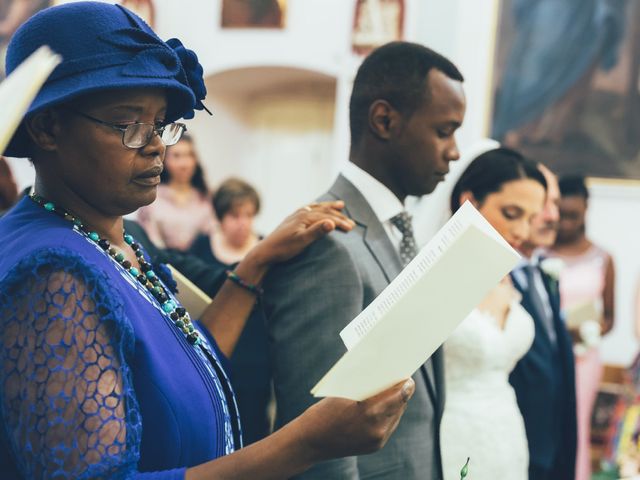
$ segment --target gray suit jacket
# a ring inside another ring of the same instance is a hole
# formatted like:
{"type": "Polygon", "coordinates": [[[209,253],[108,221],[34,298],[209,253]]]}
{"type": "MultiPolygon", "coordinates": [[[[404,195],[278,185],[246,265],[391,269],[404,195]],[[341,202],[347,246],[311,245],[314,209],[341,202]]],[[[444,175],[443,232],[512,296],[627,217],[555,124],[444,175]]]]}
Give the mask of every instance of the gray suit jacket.
{"type": "MultiPolygon", "coordinates": [[[[379,294],[401,270],[399,255],[363,195],[341,175],[322,200],[341,199],[345,201],[347,215],[357,223],[350,233],[334,232],[313,244],[297,258],[272,270],[265,283],[265,312],[267,316],[277,407],[277,428],[289,422],[316,401],[309,392],[314,385],[346,351],[338,333],[379,294]]],[[[432,368],[422,367],[414,376],[416,390],[396,431],[382,450],[374,454],[339,459],[319,464],[299,478],[324,480],[387,479],[393,480],[442,479],[439,442],[439,427],[444,403],[443,364],[440,350],[431,357],[432,368]]]]}

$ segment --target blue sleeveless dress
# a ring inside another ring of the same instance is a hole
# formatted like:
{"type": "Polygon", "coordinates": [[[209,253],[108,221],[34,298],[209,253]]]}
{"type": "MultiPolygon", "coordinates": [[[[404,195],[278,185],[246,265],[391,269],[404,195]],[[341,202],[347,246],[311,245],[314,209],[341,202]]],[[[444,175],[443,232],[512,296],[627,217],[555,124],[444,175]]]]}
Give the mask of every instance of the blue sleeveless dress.
{"type": "Polygon", "coordinates": [[[241,434],[234,396],[223,366],[223,358],[205,329],[197,326],[208,339],[201,348],[190,345],[153,298],[109,256],[75,229],[71,223],[45,210],[26,197],[0,220],[0,462],[2,478],[128,478],[183,479],[186,468],[220,457],[241,447],[241,434]]]}

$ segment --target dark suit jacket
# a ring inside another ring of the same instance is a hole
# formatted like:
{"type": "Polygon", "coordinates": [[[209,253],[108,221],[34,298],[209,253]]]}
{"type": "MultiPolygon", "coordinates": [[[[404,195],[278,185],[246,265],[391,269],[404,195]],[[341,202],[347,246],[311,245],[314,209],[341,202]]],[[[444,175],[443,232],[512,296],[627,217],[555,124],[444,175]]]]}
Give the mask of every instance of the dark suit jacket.
{"type": "MultiPolygon", "coordinates": [[[[298,257],[272,270],[265,283],[265,301],[277,404],[277,426],[282,426],[317,401],[309,391],[346,350],[338,333],[379,294],[401,270],[400,258],[382,225],[361,193],[341,175],[322,200],[345,200],[347,214],[356,222],[356,227],[348,233],[334,232],[313,244],[298,257]]],[[[433,356],[434,379],[426,375],[424,367],[415,374],[416,391],[396,431],[382,450],[374,454],[340,459],[319,464],[300,477],[305,479],[340,480],[388,479],[393,480],[442,479],[439,443],[439,427],[444,401],[444,390],[441,352],[433,356]]]]}
{"type": "Polygon", "coordinates": [[[530,464],[539,468],[548,469],[555,465],[563,475],[556,480],[573,480],[575,475],[576,441],[576,405],[574,359],[572,341],[561,317],[558,283],[543,272],[543,278],[553,312],[553,319],[558,343],[553,346],[546,330],[532,305],[528,290],[523,289],[517,278],[512,274],[513,283],[523,295],[522,304],[535,320],[535,336],[531,349],[517,364],[510,376],[510,381],[515,390],[519,406],[524,418],[530,453],[530,464]]]}

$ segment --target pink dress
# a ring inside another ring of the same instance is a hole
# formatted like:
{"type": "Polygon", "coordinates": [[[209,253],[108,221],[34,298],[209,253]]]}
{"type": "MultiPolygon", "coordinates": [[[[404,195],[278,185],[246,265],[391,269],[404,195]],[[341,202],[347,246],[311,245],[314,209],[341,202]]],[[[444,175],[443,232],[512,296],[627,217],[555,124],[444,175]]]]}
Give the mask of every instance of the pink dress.
{"type": "Polygon", "coordinates": [[[172,248],[184,251],[189,249],[195,238],[201,233],[208,234],[214,222],[213,210],[209,199],[193,187],[189,201],[184,204],[178,204],[171,188],[166,185],[159,185],[157,192],[157,198],[153,203],[138,210],[138,219],[153,243],[162,248],[172,248]]]}
{"type": "MultiPolygon", "coordinates": [[[[551,252],[549,256],[563,260],[565,265],[560,274],[560,292],[562,309],[592,301],[600,302],[603,294],[607,264],[609,260],[609,254],[599,247],[594,245],[586,252],[577,256],[564,256],[551,252]]],[[[598,389],[602,378],[603,368],[598,348],[594,347],[581,355],[576,355],[576,392],[578,432],[578,442],[576,468],[576,480],[587,480],[591,479],[590,427],[592,412],[598,389]]]]}

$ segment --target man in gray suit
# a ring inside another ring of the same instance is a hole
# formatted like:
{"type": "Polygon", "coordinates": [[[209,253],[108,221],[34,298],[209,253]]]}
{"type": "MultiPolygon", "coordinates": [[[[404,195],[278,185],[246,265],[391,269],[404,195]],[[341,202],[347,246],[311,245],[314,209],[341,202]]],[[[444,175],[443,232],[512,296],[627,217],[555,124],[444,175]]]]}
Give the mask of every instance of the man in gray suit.
{"type": "MultiPolygon", "coordinates": [[[[459,158],[454,134],[463,121],[465,105],[461,73],[446,58],[420,45],[404,42],[395,42],[376,49],[364,60],[355,78],[350,104],[351,147],[349,162],[323,199],[344,200],[346,213],[357,224],[349,233],[333,233],[312,245],[299,257],[273,270],[265,284],[265,311],[267,315],[277,403],[277,428],[293,419],[316,401],[308,391],[346,351],[338,333],[380,293],[417,252],[411,222],[403,204],[408,195],[421,196],[432,192],[449,171],[449,163],[459,158]]],[[[396,431],[385,447],[376,454],[339,459],[319,464],[300,477],[306,479],[338,480],[343,479],[442,479],[439,443],[439,425],[444,403],[443,367],[441,355],[438,351],[413,377],[416,383],[415,393],[396,431]]]]}

